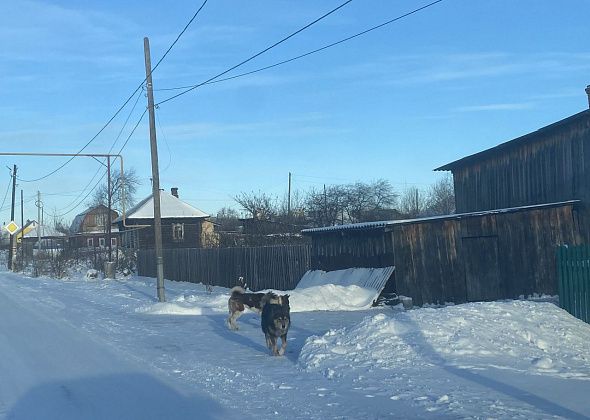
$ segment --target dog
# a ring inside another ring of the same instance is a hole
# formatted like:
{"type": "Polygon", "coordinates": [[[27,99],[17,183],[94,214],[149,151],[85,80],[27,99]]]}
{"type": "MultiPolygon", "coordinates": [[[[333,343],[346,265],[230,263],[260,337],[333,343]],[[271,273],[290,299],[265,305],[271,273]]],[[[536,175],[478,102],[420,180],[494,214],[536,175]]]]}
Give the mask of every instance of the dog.
{"type": "Polygon", "coordinates": [[[270,295],[265,302],[273,301],[277,301],[278,296],[272,292],[266,293],[247,293],[244,288],[240,286],[236,286],[231,289],[228,304],[229,315],[227,321],[228,327],[232,330],[238,330],[237,320],[244,312],[246,307],[247,308],[259,314],[262,312],[262,300],[266,295],[270,295]]]}
{"type": "Polygon", "coordinates": [[[289,295],[278,296],[273,293],[266,293],[261,301],[262,310],[261,319],[261,327],[266,339],[266,343],[273,356],[281,356],[285,353],[287,345],[287,335],[290,325],[290,314],[289,295]],[[278,338],[281,338],[281,348],[277,349],[278,338]]]}

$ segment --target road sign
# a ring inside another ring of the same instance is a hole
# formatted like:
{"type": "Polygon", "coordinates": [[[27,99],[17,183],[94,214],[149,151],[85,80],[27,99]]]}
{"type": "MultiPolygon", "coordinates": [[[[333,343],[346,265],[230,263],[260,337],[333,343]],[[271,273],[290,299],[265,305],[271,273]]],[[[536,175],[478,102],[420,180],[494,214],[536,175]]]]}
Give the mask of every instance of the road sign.
{"type": "Polygon", "coordinates": [[[19,230],[19,226],[13,221],[11,221],[7,226],[6,224],[5,229],[12,235],[13,235],[19,230]]]}

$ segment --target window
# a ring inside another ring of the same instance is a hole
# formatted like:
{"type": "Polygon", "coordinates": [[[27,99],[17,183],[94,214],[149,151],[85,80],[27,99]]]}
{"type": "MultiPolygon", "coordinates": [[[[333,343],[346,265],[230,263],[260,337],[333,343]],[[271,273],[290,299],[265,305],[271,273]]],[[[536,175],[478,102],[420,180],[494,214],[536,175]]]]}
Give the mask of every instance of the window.
{"type": "Polygon", "coordinates": [[[178,242],[180,242],[184,240],[184,224],[172,224],[172,233],[173,241],[178,242]]]}
{"type": "Polygon", "coordinates": [[[111,240],[111,246],[116,247],[117,245],[117,238],[112,237],[111,240]]]}
{"type": "Polygon", "coordinates": [[[105,247],[105,238],[101,237],[99,239],[99,246],[101,247],[105,247]]]}
{"type": "Polygon", "coordinates": [[[93,247],[94,245],[94,243],[93,238],[87,238],[87,247],[93,247]]]}

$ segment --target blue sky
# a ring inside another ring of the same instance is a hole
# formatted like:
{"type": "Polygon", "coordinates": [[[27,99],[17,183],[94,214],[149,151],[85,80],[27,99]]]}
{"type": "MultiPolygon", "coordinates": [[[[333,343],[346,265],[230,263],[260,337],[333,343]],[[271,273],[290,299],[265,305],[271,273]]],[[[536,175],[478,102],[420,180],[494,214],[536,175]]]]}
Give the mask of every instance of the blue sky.
{"type": "MultiPolygon", "coordinates": [[[[253,75],[203,87],[159,106],[157,117],[161,188],[179,187],[181,198],[212,215],[223,206],[238,207],[231,198],[240,192],[261,191],[279,196],[286,194],[289,171],[293,173],[293,189],[306,190],[328,184],[388,179],[399,192],[409,186],[426,187],[442,176],[431,169],[527,133],[588,108],[584,87],[590,83],[589,1],[511,0],[448,0],[371,33],[309,57],[253,75]]],[[[4,3],[0,21],[0,152],[75,153],[90,140],[144,79],[143,36],[150,37],[152,62],[156,64],[202,2],[106,1],[97,2],[22,0],[4,3]]],[[[172,95],[164,89],[199,83],[247,58],[337,6],[343,1],[266,1],[210,0],[153,75],[156,102],[172,95]]],[[[86,207],[83,199],[100,164],[90,158],[78,158],[50,177],[38,182],[25,182],[45,175],[63,163],[65,158],[0,157],[0,199],[4,198],[10,179],[7,167],[17,164],[25,201],[25,218],[37,218],[33,195],[40,190],[47,213],[59,213],[67,222],[86,207]]],[[[424,5],[429,1],[355,0],[323,21],[235,71],[230,76],[285,60],[351,35],[424,5]]],[[[84,151],[88,153],[107,153],[121,131],[115,150],[120,148],[147,105],[145,96],[134,97],[109,127],[84,151]]],[[[148,126],[145,117],[123,151],[125,166],[135,168],[142,182],[137,199],[149,195],[151,173],[148,126]]],[[[1,210],[1,221],[10,221],[9,193],[1,210]]]]}

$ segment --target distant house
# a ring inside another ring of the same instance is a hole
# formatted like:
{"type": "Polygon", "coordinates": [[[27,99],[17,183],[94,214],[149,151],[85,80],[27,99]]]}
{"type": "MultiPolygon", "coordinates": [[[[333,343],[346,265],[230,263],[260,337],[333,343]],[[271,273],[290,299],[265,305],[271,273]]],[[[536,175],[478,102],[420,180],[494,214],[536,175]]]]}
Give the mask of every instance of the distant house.
{"type": "MultiPolygon", "coordinates": [[[[70,245],[77,247],[86,247],[90,248],[99,247],[108,247],[107,229],[108,223],[113,221],[118,217],[118,213],[112,209],[109,216],[109,208],[101,204],[87,209],[75,217],[70,227],[70,245]]],[[[111,228],[111,243],[113,247],[118,245],[119,234],[116,228],[111,228]]]]}
{"type": "Polygon", "coordinates": [[[68,239],[67,235],[65,233],[56,231],[52,226],[41,226],[35,221],[28,221],[25,225],[25,229],[21,229],[15,234],[17,237],[17,241],[22,244],[28,250],[39,247],[44,250],[49,249],[56,249],[63,248],[68,239]],[[39,237],[41,240],[40,244],[38,243],[39,237]]]}
{"type": "MultiPolygon", "coordinates": [[[[160,208],[162,228],[162,242],[164,248],[196,248],[212,246],[216,245],[214,229],[214,224],[209,219],[209,215],[202,211],[179,199],[177,188],[172,188],[171,193],[160,191],[160,208]]],[[[139,249],[149,249],[154,248],[155,241],[154,232],[154,204],[153,195],[151,194],[125,213],[125,219],[122,215],[115,220],[122,237],[122,246],[139,249]]]]}

